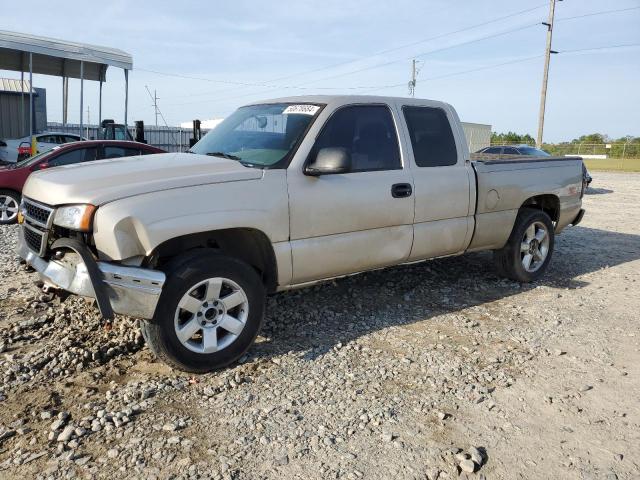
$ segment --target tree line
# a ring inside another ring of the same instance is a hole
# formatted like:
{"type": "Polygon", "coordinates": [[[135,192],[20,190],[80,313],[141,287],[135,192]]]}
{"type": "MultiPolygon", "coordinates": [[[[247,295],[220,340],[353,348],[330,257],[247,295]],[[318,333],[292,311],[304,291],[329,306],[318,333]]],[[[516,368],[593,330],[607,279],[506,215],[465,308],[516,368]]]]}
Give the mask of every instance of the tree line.
{"type": "MultiPolygon", "coordinates": [[[[552,143],[544,143],[542,149],[553,155],[578,154],[605,154],[615,158],[640,158],[640,137],[626,136],[618,138],[614,138],[605,134],[597,133],[583,135],[568,142],[552,143]],[[612,148],[606,148],[608,144],[612,148]]],[[[535,139],[529,134],[520,134],[510,131],[505,133],[492,132],[491,137],[491,144],[522,144],[535,145],[535,139]]]]}

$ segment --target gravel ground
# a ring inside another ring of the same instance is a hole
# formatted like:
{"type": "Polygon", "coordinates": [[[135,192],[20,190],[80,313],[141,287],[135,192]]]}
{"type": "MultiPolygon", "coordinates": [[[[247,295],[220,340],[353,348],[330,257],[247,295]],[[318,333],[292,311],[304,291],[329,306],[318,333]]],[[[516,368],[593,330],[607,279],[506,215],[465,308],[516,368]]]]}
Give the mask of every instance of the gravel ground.
{"type": "Polygon", "coordinates": [[[550,271],[538,284],[522,285],[496,277],[488,253],[445,259],[369,273],[270,298],[262,337],[240,364],[219,373],[193,377],[171,370],[151,357],[133,319],[119,318],[111,325],[102,324],[93,308],[81,299],[70,297],[63,302],[42,293],[35,285],[36,277],[15,262],[16,227],[0,227],[0,478],[40,478],[391,479],[518,478],[615,479],[640,478],[640,294],[640,174],[598,173],[585,201],[588,212],[582,225],[560,235],[550,271]]]}

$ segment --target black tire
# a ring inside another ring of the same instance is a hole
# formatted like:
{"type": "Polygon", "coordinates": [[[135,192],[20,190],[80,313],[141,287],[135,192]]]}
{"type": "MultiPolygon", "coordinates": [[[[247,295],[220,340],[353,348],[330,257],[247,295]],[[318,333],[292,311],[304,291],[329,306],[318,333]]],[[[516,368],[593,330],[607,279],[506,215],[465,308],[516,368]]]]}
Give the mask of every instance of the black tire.
{"type": "Polygon", "coordinates": [[[544,211],[530,208],[523,208],[518,214],[514,227],[506,245],[502,249],[494,251],[494,263],[499,274],[513,280],[523,283],[533,282],[542,276],[545,272],[551,260],[554,248],[554,227],[551,219],[544,211]],[[529,271],[524,267],[522,258],[521,245],[527,229],[536,222],[544,224],[549,237],[548,251],[541,265],[534,271],[529,271]]]}
{"type": "Polygon", "coordinates": [[[242,261],[203,249],[176,258],[165,270],[167,277],[153,320],[141,320],[141,331],[149,347],[157,358],[177,369],[194,373],[203,373],[223,368],[238,360],[252,345],[263,323],[266,299],[265,288],[257,272],[251,267],[242,261]],[[174,324],[175,315],[181,298],[200,282],[213,277],[220,277],[232,280],[242,288],[248,301],[248,313],[244,327],[235,340],[225,348],[212,353],[197,353],[184,346],[178,338],[174,324]]]}
{"type": "Polygon", "coordinates": [[[3,221],[3,217],[9,216],[9,213],[3,209],[3,205],[7,199],[12,200],[15,206],[19,206],[21,199],[21,195],[13,190],[6,190],[0,189],[0,225],[6,225],[13,224],[17,222],[17,212],[14,214],[10,214],[11,218],[5,218],[3,221]]]}

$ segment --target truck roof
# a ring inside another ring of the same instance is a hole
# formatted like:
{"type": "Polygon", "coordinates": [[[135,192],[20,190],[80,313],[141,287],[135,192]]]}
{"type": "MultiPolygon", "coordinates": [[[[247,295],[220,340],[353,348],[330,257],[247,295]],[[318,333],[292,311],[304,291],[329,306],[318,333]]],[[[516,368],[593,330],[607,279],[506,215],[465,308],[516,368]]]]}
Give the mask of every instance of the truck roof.
{"type": "Polygon", "coordinates": [[[300,96],[288,96],[251,102],[247,105],[278,103],[319,103],[328,104],[373,103],[393,103],[399,101],[405,102],[408,104],[414,104],[427,103],[432,106],[451,107],[448,103],[435,100],[423,99],[407,97],[381,96],[369,95],[304,95],[300,96]]]}

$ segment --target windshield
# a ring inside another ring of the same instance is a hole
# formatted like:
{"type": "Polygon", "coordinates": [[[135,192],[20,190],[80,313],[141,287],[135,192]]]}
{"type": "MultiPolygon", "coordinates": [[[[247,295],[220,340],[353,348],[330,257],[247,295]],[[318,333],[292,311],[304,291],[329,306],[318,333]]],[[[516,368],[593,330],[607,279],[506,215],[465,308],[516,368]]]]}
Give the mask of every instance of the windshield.
{"type": "Polygon", "coordinates": [[[215,155],[236,159],[244,164],[251,166],[265,167],[272,166],[285,159],[298,143],[307,128],[321,109],[320,105],[282,103],[277,104],[253,105],[239,108],[206,135],[189,150],[193,153],[215,155]]]}
{"type": "Polygon", "coordinates": [[[542,150],[532,147],[519,147],[520,152],[525,155],[536,156],[549,156],[551,155],[542,150]]]}
{"type": "Polygon", "coordinates": [[[57,146],[52,149],[47,150],[43,152],[39,153],[34,156],[25,159],[21,161],[16,163],[14,168],[20,168],[30,166],[41,160],[44,157],[59,149],[61,147],[57,146]]]}

